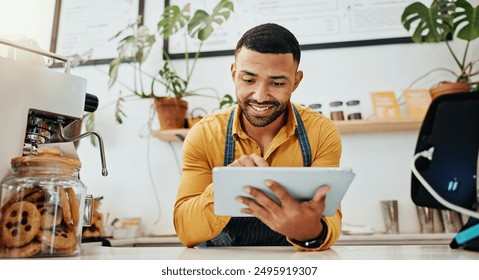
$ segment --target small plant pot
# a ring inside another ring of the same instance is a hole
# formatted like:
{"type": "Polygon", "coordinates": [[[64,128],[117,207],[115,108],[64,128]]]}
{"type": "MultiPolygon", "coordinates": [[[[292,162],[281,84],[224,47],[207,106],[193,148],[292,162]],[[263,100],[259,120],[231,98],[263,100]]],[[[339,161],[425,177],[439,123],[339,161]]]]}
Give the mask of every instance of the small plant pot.
{"type": "Polygon", "coordinates": [[[181,98],[165,97],[159,97],[155,99],[155,105],[159,120],[160,125],[160,129],[176,129],[184,127],[186,115],[188,107],[188,103],[181,98]]]}
{"type": "Polygon", "coordinates": [[[446,94],[457,93],[466,92],[470,91],[470,84],[465,82],[445,82],[433,87],[429,90],[432,99],[438,98],[436,97],[446,94]]]}

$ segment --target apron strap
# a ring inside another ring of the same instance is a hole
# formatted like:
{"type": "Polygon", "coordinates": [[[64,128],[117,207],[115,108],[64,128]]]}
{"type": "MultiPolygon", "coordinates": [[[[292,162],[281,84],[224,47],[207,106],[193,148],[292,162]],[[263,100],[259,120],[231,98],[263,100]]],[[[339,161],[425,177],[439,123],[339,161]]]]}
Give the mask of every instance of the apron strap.
{"type": "MultiPolygon", "coordinates": [[[[295,130],[295,133],[298,139],[300,146],[303,159],[303,167],[310,167],[312,160],[311,150],[309,140],[305,128],[298,110],[293,105],[293,110],[298,124],[295,130]]],[[[232,132],[234,119],[235,107],[230,114],[227,127],[226,134],[224,153],[224,166],[228,166],[230,164],[234,161],[235,143],[232,132]]]]}
{"type": "Polygon", "coordinates": [[[303,166],[306,167],[310,167],[311,165],[312,160],[311,149],[307,133],[298,110],[297,110],[295,106],[293,106],[293,110],[297,121],[297,126],[295,130],[295,133],[298,138],[302,154],[303,160],[303,166]]]}
{"type": "Polygon", "coordinates": [[[228,121],[228,125],[227,126],[225,143],[224,154],[224,166],[228,166],[230,164],[234,161],[235,145],[235,143],[232,132],[233,128],[234,117],[236,108],[234,108],[230,114],[228,121]]]}

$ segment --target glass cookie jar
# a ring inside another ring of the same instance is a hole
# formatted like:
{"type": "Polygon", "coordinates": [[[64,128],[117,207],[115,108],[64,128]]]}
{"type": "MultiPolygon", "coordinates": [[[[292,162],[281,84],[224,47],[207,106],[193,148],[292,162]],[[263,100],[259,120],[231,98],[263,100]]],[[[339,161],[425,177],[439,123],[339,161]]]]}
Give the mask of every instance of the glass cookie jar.
{"type": "Polygon", "coordinates": [[[86,196],[86,187],[78,178],[78,173],[82,164],[78,160],[61,156],[57,154],[40,154],[36,156],[25,156],[13,158],[11,164],[13,173],[1,183],[0,210],[0,256],[20,258],[25,257],[58,256],[71,256],[80,253],[81,234],[86,196]]]}

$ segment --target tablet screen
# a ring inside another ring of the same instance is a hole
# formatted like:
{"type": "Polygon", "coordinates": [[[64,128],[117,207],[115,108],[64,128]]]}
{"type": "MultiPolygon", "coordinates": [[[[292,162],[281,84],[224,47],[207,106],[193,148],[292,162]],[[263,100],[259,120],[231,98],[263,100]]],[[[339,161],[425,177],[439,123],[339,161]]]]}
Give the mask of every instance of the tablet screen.
{"type": "Polygon", "coordinates": [[[237,167],[215,167],[213,171],[214,199],[214,204],[215,214],[219,216],[233,216],[237,217],[250,215],[241,213],[241,209],[247,207],[234,199],[238,196],[243,196],[248,197],[249,195],[243,191],[243,186],[251,186],[261,190],[271,197],[274,201],[279,201],[264,183],[265,180],[269,179],[277,182],[282,185],[295,200],[300,201],[304,201],[312,199],[318,188],[324,185],[328,185],[330,189],[326,196],[324,216],[330,216],[334,215],[341,202],[355,175],[350,168],[342,167],[237,167]]]}

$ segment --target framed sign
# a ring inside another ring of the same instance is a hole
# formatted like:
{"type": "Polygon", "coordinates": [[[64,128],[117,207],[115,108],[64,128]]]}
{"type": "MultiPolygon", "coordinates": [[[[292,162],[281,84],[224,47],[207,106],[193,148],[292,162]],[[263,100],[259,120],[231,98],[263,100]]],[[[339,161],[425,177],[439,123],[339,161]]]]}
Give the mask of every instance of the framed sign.
{"type": "MultiPolygon", "coordinates": [[[[231,0],[234,4],[234,11],[226,22],[215,30],[211,37],[204,41],[201,56],[232,55],[237,42],[243,33],[252,27],[264,23],[277,23],[289,29],[297,38],[303,50],[335,48],[385,44],[412,43],[411,37],[401,23],[401,15],[407,5],[412,4],[413,0],[392,1],[388,0],[319,0],[315,1],[307,0],[254,0],[231,0]]],[[[185,51],[197,49],[199,42],[192,39],[179,32],[171,36],[166,47],[167,52],[174,58],[183,58],[185,51]]],[[[183,7],[187,2],[191,2],[192,11],[202,9],[210,13],[217,1],[199,0],[195,1],[181,0],[170,0],[165,2],[183,7]]]]}
{"type": "Polygon", "coordinates": [[[103,0],[99,1],[95,0],[56,0],[53,27],[50,47],[50,51],[66,57],[77,56],[89,56],[81,65],[94,64],[105,64],[110,63],[116,51],[118,40],[110,40],[117,32],[125,28],[131,23],[136,21],[139,15],[143,15],[144,11],[144,0],[103,0]]]}

